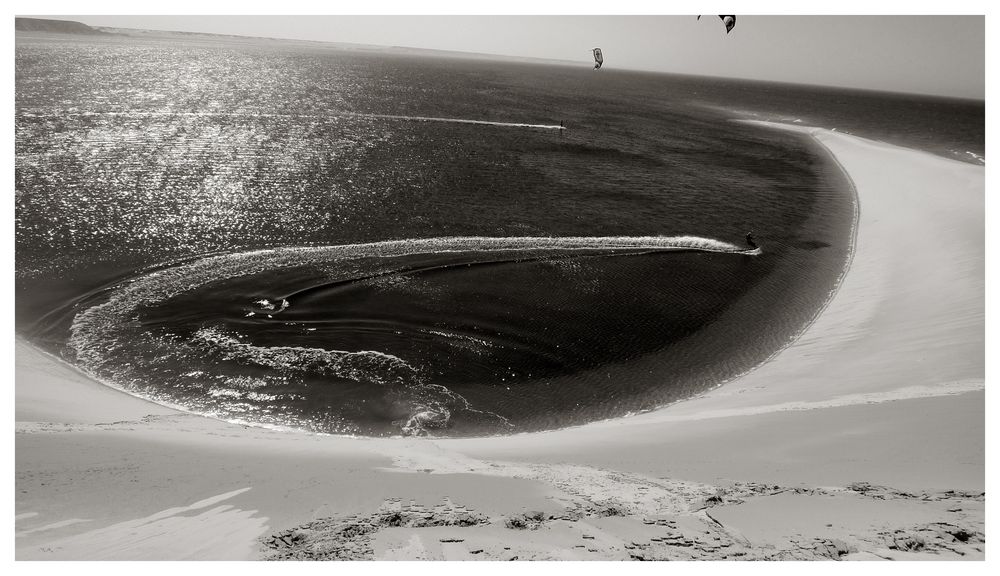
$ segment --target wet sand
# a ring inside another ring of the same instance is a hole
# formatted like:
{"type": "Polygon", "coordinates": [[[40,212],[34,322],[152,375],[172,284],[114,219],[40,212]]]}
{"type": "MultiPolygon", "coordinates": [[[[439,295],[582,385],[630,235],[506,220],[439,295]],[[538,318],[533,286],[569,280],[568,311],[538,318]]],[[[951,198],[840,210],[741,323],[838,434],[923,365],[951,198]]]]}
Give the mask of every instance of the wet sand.
{"type": "Polygon", "coordinates": [[[550,432],[481,439],[356,439],[284,433],[225,423],[164,408],[102,386],[19,340],[16,347],[16,559],[496,559],[980,559],[984,558],[985,193],[984,168],[825,130],[768,124],[804,134],[829,150],[854,182],[860,205],[853,260],[838,290],[816,321],[789,347],[750,374],[697,398],[644,415],[550,432]]]}

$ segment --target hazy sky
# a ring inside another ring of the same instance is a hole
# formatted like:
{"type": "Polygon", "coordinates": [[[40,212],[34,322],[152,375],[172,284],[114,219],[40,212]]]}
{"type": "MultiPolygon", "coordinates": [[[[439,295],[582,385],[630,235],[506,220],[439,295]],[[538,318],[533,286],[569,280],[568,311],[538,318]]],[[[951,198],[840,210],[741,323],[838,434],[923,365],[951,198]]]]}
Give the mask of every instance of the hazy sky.
{"type": "Polygon", "coordinates": [[[985,18],[981,16],[768,16],[738,15],[738,25],[729,36],[716,16],[696,20],[694,16],[57,16],[95,25],[414,47],[579,61],[583,66],[591,61],[591,47],[602,47],[607,67],[758,79],[922,93],[983,99],[985,78],[985,18]]]}

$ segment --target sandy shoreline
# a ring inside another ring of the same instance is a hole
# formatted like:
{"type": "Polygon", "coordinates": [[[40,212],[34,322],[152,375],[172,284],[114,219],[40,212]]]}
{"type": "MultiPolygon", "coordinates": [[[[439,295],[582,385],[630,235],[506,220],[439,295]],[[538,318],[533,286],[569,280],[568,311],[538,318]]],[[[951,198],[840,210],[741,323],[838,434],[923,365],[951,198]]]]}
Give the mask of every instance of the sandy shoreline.
{"type": "Polygon", "coordinates": [[[830,131],[800,127],[768,125],[807,134],[832,153],[856,185],[860,210],[853,264],[827,308],[794,344],[748,375],[700,397],[652,413],[552,432],[480,439],[355,439],[281,433],[229,424],[174,411],[101,386],[19,340],[16,349],[16,559],[454,558],[459,559],[913,558],[982,559],[984,550],[985,188],[983,168],[830,131]]]}

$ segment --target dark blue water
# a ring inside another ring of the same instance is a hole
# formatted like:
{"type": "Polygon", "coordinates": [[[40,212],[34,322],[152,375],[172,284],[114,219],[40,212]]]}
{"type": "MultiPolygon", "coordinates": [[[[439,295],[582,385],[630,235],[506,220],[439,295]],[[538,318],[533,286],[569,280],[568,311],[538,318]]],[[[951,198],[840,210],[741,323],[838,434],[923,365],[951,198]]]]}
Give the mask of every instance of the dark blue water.
{"type": "Polygon", "coordinates": [[[316,47],[22,35],[16,45],[16,318],[18,334],[61,355],[101,381],[148,398],[228,419],[334,433],[486,435],[554,428],[651,409],[711,388],[752,368],[788,343],[825,303],[849,256],[855,205],[850,185],[824,152],[802,138],[730,121],[751,109],[768,116],[786,99],[785,113],[837,124],[850,115],[875,135],[920,134],[929,114],[948,133],[924,139],[949,148],[982,151],[982,106],[898,97],[605,70],[346,52],[316,47]],[[743,235],[752,230],[760,250],[749,250],[743,235]],[[887,106],[896,113],[891,122],[878,120],[887,106]],[[979,137],[962,126],[979,124],[979,137]]]}

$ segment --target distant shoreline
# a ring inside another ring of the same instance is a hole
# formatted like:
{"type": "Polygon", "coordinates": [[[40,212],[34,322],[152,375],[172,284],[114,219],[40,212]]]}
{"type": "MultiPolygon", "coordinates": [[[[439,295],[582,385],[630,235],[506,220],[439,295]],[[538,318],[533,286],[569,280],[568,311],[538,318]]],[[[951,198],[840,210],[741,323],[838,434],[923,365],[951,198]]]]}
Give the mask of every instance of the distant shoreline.
{"type": "MultiPolygon", "coordinates": [[[[584,69],[592,68],[592,60],[582,57],[578,60],[569,60],[508,55],[401,46],[392,46],[317,40],[247,36],[194,32],[96,26],[92,27],[78,22],[53,20],[47,22],[69,22],[88,28],[93,32],[75,32],[67,30],[52,31],[47,33],[69,35],[76,34],[91,38],[100,35],[106,38],[142,38],[182,40],[197,40],[216,43],[303,46],[372,54],[382,53],[399,56],[430,57],[572,67],[584,69]]],[[[723,81],[737,81],[770,86],[814,88],[900,96],[911,96],[939,100],[982,104],[986,101],[982,99],[933,94],[896,92],[876,89],[815,84],[805,84],[776,80],[765,80],[752,78],[696,74],[645,69],[605,67],[601,72],[614,74],[618,72],[686,77],[723,81]]],[[[17,29],[15,35],[37,33],[38,31],[17,29]]]]}
{"type": "Polygon", "coordinates": [[[66,26],[57,25],[17,28],[15,36],[45,34],[71,36],[75,35],[90,39],[97,37],[108,40],[135,39],[173,40],[180,41],[197,41],[235,45],[273,45],[293,47],[307,47],[373,54],[383,53],[398,56],[446,58],[469,60],[485,60],[501,62],[590,68],[591,64],[588,60],[577,61],[457,51],[399,46],[388,46],[328,41],[215,34],[210,33],[109,27],[91,27],[78,22],[68,21],[44,20],[55,23],[67,22],[66,26]]]}

